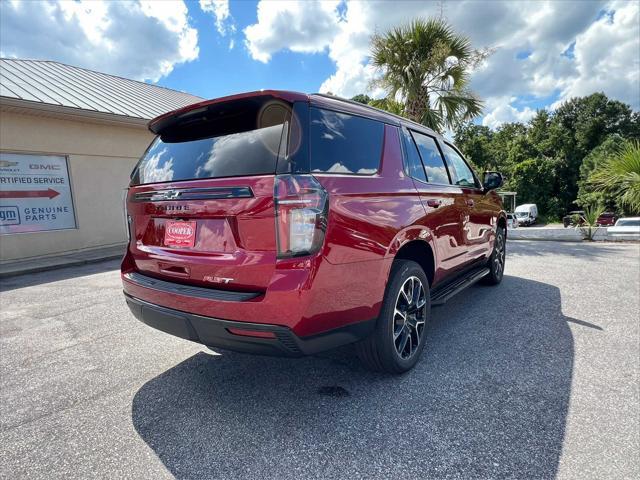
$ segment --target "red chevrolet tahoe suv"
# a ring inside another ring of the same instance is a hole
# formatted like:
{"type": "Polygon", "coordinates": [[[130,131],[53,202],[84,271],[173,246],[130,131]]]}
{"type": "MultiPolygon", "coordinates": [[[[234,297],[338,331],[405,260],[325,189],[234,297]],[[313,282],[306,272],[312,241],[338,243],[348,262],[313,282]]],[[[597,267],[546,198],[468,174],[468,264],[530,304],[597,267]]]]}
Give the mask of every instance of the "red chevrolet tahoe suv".
{"type": "Polygon", "coordinates": [[[259,91],[202,102],[163,115],[149,122],[150,131],[158,135],[133,171],[126,195],[125,212],[130,241],[121,267],[126,301],[136,318],[159,330],[209,346],[244,352],[296,356],[311,354],[353,342],[363,362],[372,369],[399,373],[414,367],[426,342],[431,306],[442,303],[479,279],[495,285],[502,280],[505,259],[506,215],[495,191],[502,183],[501,174],[487,171],[482,184],[454,145],[424,126],[367,106],[330,96],[279,91],[259,91]]]}

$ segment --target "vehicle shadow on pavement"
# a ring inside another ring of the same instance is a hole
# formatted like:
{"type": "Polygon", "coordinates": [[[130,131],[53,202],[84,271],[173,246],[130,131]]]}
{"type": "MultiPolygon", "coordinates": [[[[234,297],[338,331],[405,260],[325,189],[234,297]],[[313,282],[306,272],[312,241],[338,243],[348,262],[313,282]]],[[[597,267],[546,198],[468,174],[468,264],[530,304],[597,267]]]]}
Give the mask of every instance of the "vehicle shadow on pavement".
{"type": "Polygon", "coordinates": [[[252,356],[227,352],[217,355],[199,353],[144,384],[133,398],[132,417],[136,431],[176,478],[410,478],[554,478],[562,449],[571,385],[574,350],[569,321],[574,329],[593,326],[584,320],[575,321],[562,315],[560,292],[555,286],[507,275],[499,287],[475,286],[434,311],[429,340],[421,361],[413,371],[398,377],[364,371],[350,346],[317,357],[293,359],[252,356]],[[518,309],[508,299],[519,298],[518,309]]]}

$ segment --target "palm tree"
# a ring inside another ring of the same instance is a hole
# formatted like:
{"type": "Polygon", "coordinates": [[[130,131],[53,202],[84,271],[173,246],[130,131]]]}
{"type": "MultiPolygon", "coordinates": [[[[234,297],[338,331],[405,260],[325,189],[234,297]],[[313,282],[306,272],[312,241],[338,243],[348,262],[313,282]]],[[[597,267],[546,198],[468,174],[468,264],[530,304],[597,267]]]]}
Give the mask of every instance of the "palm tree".
{"type": "Polygon", "coordinates": [[[596,191],[601,191],[613,196],[619,205],[632,214],[640,214],[640,141],[625,141],[620,147],[617,153],[603,161],[592,173],[587,182],[594,187],[596,191]]]}
{"type": "Polygon", "coordinates": [[[440,132],[445,128],[452,128],[479,115],[482,110],[482,103],[469,89],[469,71],[489,55],[490,51],[486,49],[482,51],[472,49],[469,39],[458,34],[442,19],[417,19],[407,25],[394,28],[382,35],[376,34],[371,39],[372,63],[381,72],[381,76],[373,82],[375,86],[383,87],[391,100],[401,97],[404,102],[404,112],[407,117],[440,132]]]}
{"type": "Polygon", "coordinates": [[[578,222],[577,226],[582,232],[585,239],[590,241],[594,240],[594,236],[598,229],[597,225],[600,215],[604,212],[604,208],[599,204],[592,204],[584,207],[584,213],[581,217],[582,222],[578,222]]]}

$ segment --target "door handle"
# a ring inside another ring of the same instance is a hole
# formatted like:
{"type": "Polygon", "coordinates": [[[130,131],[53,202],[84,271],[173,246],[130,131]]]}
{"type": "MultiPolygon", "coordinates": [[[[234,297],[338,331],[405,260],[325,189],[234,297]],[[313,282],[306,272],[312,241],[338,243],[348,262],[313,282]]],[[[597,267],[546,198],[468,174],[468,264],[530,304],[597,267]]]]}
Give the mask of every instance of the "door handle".
{"type": "Polygon", "coordinates": [[[473,207],[475,204],[474,200],[470,199],[467,199],[466,202],[469,207],[473,207]]]}
{"type": "Polygon", "coordinates": [[[426,201],[428,206],[433,208],[437,208],[441,205],[442,201],[437,199],[430,199],[426,201]]]}

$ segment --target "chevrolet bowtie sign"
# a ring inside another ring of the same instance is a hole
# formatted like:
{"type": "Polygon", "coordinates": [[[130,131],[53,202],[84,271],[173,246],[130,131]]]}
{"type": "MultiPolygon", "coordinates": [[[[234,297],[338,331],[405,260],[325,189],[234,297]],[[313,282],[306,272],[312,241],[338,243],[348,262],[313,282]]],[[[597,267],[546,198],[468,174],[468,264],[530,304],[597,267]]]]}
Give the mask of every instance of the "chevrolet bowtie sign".
{"type": "Polygon", "coordinates": [[[76,222],[66,157],[60,156],[15,154],[0,152],[0,234],[23,233],[76,228],[76,222]]]}

